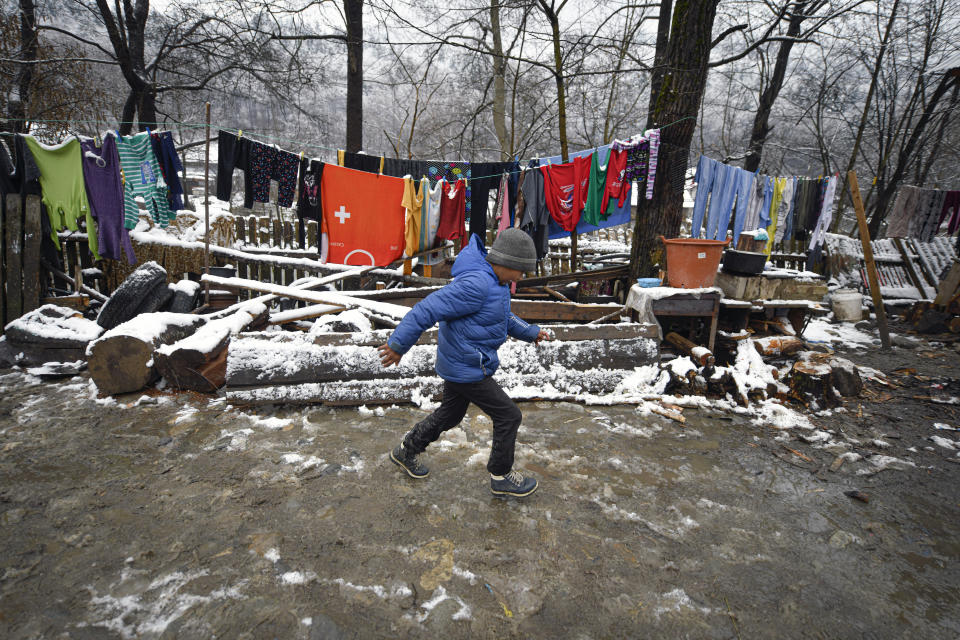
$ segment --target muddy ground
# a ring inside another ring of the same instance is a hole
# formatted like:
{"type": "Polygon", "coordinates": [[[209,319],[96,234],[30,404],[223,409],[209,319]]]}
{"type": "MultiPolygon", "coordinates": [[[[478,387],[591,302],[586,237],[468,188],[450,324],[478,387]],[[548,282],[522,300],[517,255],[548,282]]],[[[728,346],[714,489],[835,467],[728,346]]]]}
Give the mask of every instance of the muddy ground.
{"type": "Polygon", "coordinates": [[[868,382],[864,394],[835,411],[808,417],[816,429],[777,429],[752,415],[687,408],[685,426],[629,407],[590,407],[557,403],[525,403],[517,466],[539,476],[542,489],[524,502],[491,498],[485,468],[491,423],[475,411],[424,458],[432,474],[422,482],[401,475],[386,457],[405,429],[426,413],[409,407],[372,411],[320,408],[239,409],[207,396],[158,392],[98,400],[88,376],[48,383],[15,370],[0,373],[0,638],[600,638],[627,637],[716,638],[956,638],[960,633],[960,459],[949,445],[960,422],[960,354],[936,338],[885,355],[874,349],[845,352],[855,362],[887,372],[889,383],[868,382]],[[859,490],[869,503],[845,495],[859,490]],[[829,443],[809,435],[830,432],[829,443]]]}

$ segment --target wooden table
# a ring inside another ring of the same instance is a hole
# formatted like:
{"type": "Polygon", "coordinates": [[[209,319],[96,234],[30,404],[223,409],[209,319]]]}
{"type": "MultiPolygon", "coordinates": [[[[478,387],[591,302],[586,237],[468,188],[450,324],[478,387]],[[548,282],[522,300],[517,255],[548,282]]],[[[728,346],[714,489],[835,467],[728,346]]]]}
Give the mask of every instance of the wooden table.
{"type": "MultiPolygon", "coordinates": [[[[635,318],[644,312],[644,305],[649,302],[652,314],[657,317],[669,317],[710,318],[707,349],[714,350],[719,308],[722,292],[715,288],[690,290],[662,287],[642,288],[634,285],[631,289],[627,304],[631,309],[631,315],[635,318]]],[[[690,337],[693,338],[693,327],[691,323],[690,337]]]]}

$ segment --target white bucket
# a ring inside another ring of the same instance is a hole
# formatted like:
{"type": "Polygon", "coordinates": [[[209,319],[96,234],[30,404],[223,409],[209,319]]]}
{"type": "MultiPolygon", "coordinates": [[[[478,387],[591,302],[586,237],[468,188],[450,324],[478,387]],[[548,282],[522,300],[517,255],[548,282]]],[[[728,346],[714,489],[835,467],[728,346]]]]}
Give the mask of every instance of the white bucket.
{"type": "Polygon", "coordinates": [[[846,289],[839,289],[832,294],[831,299],[831,305],[834,317],[837,321],[844,322],[857,322],[863,319],[862,302],[863,297],[861,293],[854,290],[846,289]]]}

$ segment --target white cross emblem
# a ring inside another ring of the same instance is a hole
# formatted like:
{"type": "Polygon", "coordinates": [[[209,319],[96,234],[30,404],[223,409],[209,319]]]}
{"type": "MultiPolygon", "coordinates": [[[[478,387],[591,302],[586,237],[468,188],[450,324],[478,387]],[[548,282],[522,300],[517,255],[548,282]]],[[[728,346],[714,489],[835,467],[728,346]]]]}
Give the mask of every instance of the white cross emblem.
{"type": "Polygon", "coordinates": [[[351,218],[351,213],[346,211],[344,206],[341,205],[340,209],[333,214],[338,217],[341,224],[345,224],[345,219],[351,218]]]}

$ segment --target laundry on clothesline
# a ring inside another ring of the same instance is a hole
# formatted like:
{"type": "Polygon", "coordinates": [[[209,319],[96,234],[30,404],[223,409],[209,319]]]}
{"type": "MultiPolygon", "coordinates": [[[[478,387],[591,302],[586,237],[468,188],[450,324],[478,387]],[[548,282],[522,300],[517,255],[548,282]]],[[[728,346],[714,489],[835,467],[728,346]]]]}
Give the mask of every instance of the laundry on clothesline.
{"type": "Polygon", "coordinates": [[[918,239],[922,242],[930,242],[938,232],[945,221],[947,222],[947,233],[952,236],[960,227],[960,190],[943,190],[922,188],[914,186],[906,185],[900,188],[888,217],[886,233],[887,237],[910,237],[918,239]]]}
{"type": "Polygon", "coordinates": [[[833,217],[838,175],[814,178],[766,176],[744,170],[701,155],[695,174],[696,191],[692,215],[691,237],[722,241],[732,234],[732,243],[736,246],[742,234],[764,228],[768,239],[764,252],[769,256],[775,247],[787,245],[794,240],[809,241],[809,250],[819,250],[833,217]]]}

